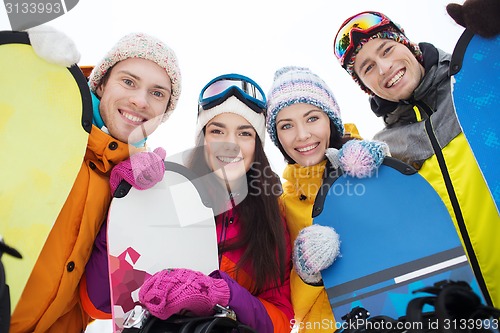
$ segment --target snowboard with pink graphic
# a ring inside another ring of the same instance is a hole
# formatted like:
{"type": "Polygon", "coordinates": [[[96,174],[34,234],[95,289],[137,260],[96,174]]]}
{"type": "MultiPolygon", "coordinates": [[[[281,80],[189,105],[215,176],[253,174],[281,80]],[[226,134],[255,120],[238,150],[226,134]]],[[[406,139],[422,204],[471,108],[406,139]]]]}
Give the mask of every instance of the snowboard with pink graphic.
{"type": "Polygon", "coordinates": [[[213,212],[206,198],[206,191],[202,183],[190,170],[175,162],[165,162],[166,170],[163,180],[150,189],[142,191],[132,188],[127,182],[122,182],[118,188],[112,201],[108,216],[108,256],[112,304],[113,328],[115,333],[122,332],[124,325],[135,306],[139,305],[138,292],[145,279],[162,269],[178,267],[189,268],[208,274],[218,268],[218,262],[216,232],[213,212]]]}

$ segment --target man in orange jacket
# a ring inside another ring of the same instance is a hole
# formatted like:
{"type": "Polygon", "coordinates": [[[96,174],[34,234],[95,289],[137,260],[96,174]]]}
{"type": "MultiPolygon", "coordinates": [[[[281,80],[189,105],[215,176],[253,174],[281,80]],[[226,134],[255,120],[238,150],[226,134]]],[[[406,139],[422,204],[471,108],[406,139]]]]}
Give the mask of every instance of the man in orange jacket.
{"type": "Polygon", "coordinates": [[[105,234],[105,222],[112,195],[110,188],[110,177],[112,169],[118,165],[113,176],[115,180],[125,179],[141,190],[151,187],[144,174],[156,169],[155,184],[164,174],[164,152],[158,149],[153,152],[146,151],[145,139],[168,117],[175,108],[181,91],[181,75],[176,56],[172,49],[156,38],[142,33],[133,33],[122,38],[94,68],[89,78],[93,101],[93,124],[82,165],[71,191],[45,243],[12,316],[10,333],[27,332],[82,332],[93,317],[110,318],[110,313],[89,310],[82,302],[80,295],[87,295],[93,303],[91,289],[97,286],[88,281],[94,281],[94,271],[91,277],[87,276],[86,266],[91,257],[103,258],[106,250],[99,247],[95,240],[100,231],[105,234]],[[139,164],[147,166],[141,168],[139,164]]]}

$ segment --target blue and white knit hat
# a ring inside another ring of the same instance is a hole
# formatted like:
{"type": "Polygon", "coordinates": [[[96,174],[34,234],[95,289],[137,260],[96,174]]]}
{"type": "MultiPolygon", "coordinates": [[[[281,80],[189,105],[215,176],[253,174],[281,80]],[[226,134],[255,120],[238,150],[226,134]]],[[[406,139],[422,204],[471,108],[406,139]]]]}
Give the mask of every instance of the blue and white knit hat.
{"type": "Polygon", "coordinates": [[[276,118],[278,113],[284,108],[294,104],[303,103],[309,104],[317,107],[323,110],[334,123],[341,136],[345,133],[340,115],[340,110],[336,100],[332,92],[324,81],[317,75],[311,72],[309,68],[292,66],[287,66],[279,69],[275,72],[273,84],[268,95],[267,114],[267,130],[272,141],[278,146],[278,140],[276,132],[276,118]]]}

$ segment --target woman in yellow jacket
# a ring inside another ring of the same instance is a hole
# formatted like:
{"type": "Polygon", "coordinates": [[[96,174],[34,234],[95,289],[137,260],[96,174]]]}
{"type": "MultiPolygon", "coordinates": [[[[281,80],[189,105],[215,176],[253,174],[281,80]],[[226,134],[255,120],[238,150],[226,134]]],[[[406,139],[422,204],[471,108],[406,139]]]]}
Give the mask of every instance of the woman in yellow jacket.
{"type": "MultiPolygon", "coordinates": [[[[144,139],[174,110],[180,94],[181,77],[175,54],[167,45],[151,36],[139,33],[125,36],[115,45],[94,69],[89,79],[89,83],[93,96],[93,124],[82,165],[72,189],[46,241],[12,316],[10,333],[27,332],[82,332],[91,319],[80,299],[79,285],[85,274],[85,269],[93,250],[94,241],[106,218],[111,199],[109,179],[112,169],[118,164],[131,168],[130,156],[158,165],[163,166],[162,157],[153,152],[145,152],[144,139]],[[134,142],[135,146],[127,143],[134,142]]],[[[136,187],[144,189],[149,185],[144,183],[135,183],[130,169],[128,174],[117,174],[130,181],[136,187]]],[[[87,284],[90,289],[96,286],[87,284]]]]}
{"type": "MultiPolygon", "coordinates": [[[[292,243],[294,247],[293,254],[294,269],[290,278],[292,304],[295,312],[294,329],[303,332],[333,332],[337,327],[326,291],[322,284],[320,270],[330,265],[339,253],[339,237],[332,228],[312,224],[312,210],[315,199],[325,176],[325,167],[327,163],[326,150],[330,148],[340,149],[357,144],[370,146],[382,157],[373,165],[378,167],[387,153],[386,144],[361,140],[349,141],[354,138],[360,139],[356,129],[353,125],[343,126],[338,105],[331,91],[323,80],[307,68],[290,66],[277,70],[268,98],[267,130],[272,140],[280,150],[288,163],[282,176],[286,181],[283,185],[283,193],[281,197],[292,243]],[[302,258],[310,245],[309,239],[324,244],[335,244],[325,250],[324,256],[315,260],[308,254],[307,264],[302,258]],[[318,263],[319,267],[308,267],[311,262],[318,263]]],[[[343,171],[350,174],[344,165],[343,171]]]]}

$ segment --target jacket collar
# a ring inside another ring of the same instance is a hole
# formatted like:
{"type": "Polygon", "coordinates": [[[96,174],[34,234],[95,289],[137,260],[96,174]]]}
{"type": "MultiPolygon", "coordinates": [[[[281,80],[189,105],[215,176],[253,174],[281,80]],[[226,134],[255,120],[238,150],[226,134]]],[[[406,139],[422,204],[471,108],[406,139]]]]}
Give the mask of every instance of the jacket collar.
{"type": "Polygon", "coordinates": [[[94,125],[93,125],[88,141],[85,159],[92,162],[101,172],[106,173],[110,172],[115,165],[127,159],[130,155],[143,150],[146,148],[137,148],[131,145],[122,142],[105,133],[94,125]]]}
{"type": "Polygon", "coordinates": [[[299,197],[299,199],[303,201],[314,202],[317,194],[322,184],[327,160],[325,160],[315,165],[307,167],[300,166],[299,164],[288,164],[285,169],[282,177],[287,181],[284,185],[284,190],[289,194],[299,197]]]}

